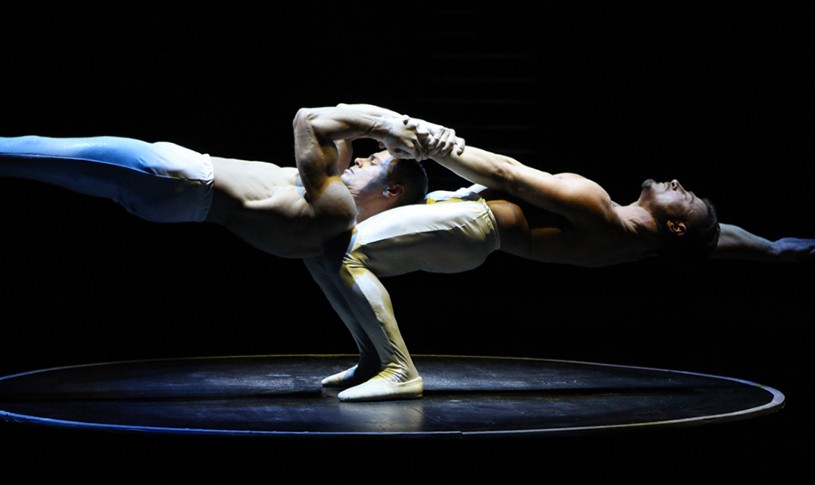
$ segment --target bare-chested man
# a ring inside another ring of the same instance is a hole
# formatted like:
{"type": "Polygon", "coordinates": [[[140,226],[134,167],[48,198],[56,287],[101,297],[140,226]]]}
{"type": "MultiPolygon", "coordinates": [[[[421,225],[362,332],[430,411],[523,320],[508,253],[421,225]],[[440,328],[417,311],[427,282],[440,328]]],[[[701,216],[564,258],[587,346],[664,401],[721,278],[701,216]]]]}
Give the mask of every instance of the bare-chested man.
{"type": "Polygon", "coordinates": [[[426,204],[406,206],[384,212],[357,225],[353,239],[344,254],[306,259],[307,266],[354,337],[361,354],[357,365],[323,380],[323,386],[344,388],[337,397],[345,401],[421,398],[424,384],[399,333],[389,294],[378,278],[418,271],[453,273],[477,268],[493,251],[501,250],[536,262],[596,267],[628,263],[655,256],[683,260],[708,256],[771,261],[798,261],[815,256],[815,240],[792,238],[769,241],[734,225],[719,224],[712,204],[684,188],[677,180],[664,182],[644,181],[639,199],[627,204],[616,204],[601,185],[580,175],[569,173],[553,174],[530,167],[511,158],[468,146],[461,155],[457,152],[430,158],[477,185],[454,192],[428,193],[426,204]]]}
{"type": "MultiPolygon", "coordinates": [[[[425,170],[415,159],[463,150],[463,141],[456,138],[454,132],[438,125],[419,124],[396,112],[376,106],[341,104],[333,107],[301,108],[293,120],[295,166],[282,166],[272,163],[210,156],[167,142],[151,143],[130,138],[107,136],[76,138],[60,138],[37,136],[0,137],[0,176],[30,179],[62,187],[83,194],[111,199],[136,216],[152,222],[208,222],[221,225],[249,244],[271,255],[288,258],[314,257],[323,254],[326,248],[346,245],[355,225],[384,210],[422,201],[428,186],[425,170]],[[383,149],[367,157],[352,159],[352,142],[362,138],[376,140],[383,149]],[[431,133],[426,128],[432,129],[433,147],[427,145],[431,133]]],[[[398,329],[390,336],[401,342],[398,329]]]]}
{"type": "MultiPolygon", "coordinates": [[[[428,155],[423,145],[426,135],[399,113],[372,106],[339,105],[335,107],[299,109],[293,121],[296,166],[282,166],[272,163],[210,156],[167,142],[150,143],[129,138],[115,137],[56,138],[36,136],[0,137],[0,176],[20,177],[57,185],[80,193],[112,199],[137,217],[156,222],[209,222],[222,225],[252,246],[275,256],[294,258],[318,255],[330,240],[349,234],[356,223],[386,209],[421,200],[428,188],[424,168],[411,158],[428,155]],[[386,151],[352,161],[351,143],[360,138],[376,139],[386,151]],[[404,160],[392,157],[391,153],[406,156],[404,160]]],[[[437,150],[453,150],[455,143],[436,146],[437,150]]],[[[444,129],[434,125],[437,135],[442,136],[444,129]]]]}

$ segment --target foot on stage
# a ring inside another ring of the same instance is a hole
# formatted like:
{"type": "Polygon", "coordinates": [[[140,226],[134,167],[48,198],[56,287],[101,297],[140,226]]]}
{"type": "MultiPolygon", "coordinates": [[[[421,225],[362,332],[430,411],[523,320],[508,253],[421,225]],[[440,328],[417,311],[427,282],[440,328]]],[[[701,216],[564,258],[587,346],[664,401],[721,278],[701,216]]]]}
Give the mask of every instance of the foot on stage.
{"type": "Polygon", "coordinates": [[[365,371],[360,369],[358,364],[345,370],[324,378],[321,382],[322,387],[337,388],[341,388],[343,389],[358,385],[366,381],[377,374],[377,370],[365,371]]]}
{"type": "MultiPolygon", "coordinates": [[[[423,391],[423,379],[413,371],[391,364],[373,377],[362,383],[346,389],[338,394],[339,401],[351,402],[406,399],[416,399],[422,397],[423,391]]],[[[333,375],[326,379],[333,379],[333,375]]]]}

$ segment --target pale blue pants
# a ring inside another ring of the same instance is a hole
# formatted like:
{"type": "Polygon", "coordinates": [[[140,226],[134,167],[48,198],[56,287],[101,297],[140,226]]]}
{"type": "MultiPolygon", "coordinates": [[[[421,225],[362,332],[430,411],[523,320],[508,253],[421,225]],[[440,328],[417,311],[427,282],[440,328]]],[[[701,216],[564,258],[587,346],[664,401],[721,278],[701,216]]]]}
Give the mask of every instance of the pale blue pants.
{"type": "Polygon", "coordinates": [[[212,200],[213,169],[210,157],[169,142],[152,143],[129,138],[105,136],[78,138],[59,138],[36,136],[0,137],[0,176],[16,177],[34,180],[62,187],[83,194],[111,199],[125,208],[129,213],[152,222],[200,222],[206,219],[212,200]]]}

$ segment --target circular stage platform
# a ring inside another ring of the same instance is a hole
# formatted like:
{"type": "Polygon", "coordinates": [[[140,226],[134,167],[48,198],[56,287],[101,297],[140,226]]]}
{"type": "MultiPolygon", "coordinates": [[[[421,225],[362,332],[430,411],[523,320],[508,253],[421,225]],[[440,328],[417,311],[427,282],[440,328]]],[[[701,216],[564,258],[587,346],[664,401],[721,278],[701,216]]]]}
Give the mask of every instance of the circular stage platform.
{"type": "Polygon", "coordinates": [[[210,434],[285,437],[377,436],[382,437],[461,437],[554,435],[696,425],[756,417],[782,409],[785,395],[773,388],[738,379],[671,370],[570,361],[523,358],[419,355],[413,358],[426,383],[422,399],[353,403],[339,402],[336,390],[321,389],[320,379],[354,365],[355,355],[262,355],[126,361],[44,369],[0,378],[0,419],[6,422],[62,427],[179,434],[210,434]]]}

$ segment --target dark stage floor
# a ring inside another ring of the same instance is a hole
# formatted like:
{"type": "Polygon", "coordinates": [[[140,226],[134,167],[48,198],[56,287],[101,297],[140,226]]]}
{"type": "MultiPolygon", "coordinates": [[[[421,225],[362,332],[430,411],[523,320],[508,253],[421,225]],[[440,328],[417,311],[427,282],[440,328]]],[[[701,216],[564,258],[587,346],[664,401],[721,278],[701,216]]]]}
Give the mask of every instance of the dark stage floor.
{"type": "Polygon", "coordinates": [[[266,355],[113,362],[38,370],[0,378],[0,418],[11,423],[88,429],[183,434],[254,435],[272,437],[444,437],[517,436],[603,432],[645,428],[686,426],[756,417],[782,409],[784,394],[772,388],[737,379],[681,371],[543,359],[448,356],[419,356],[414,358],[425,379],[425,396],[417,400],[359,403],[343,403],[336,398],[337,391],[320,388],[320,379],[355,364],[355,355],[266,355]]]}

